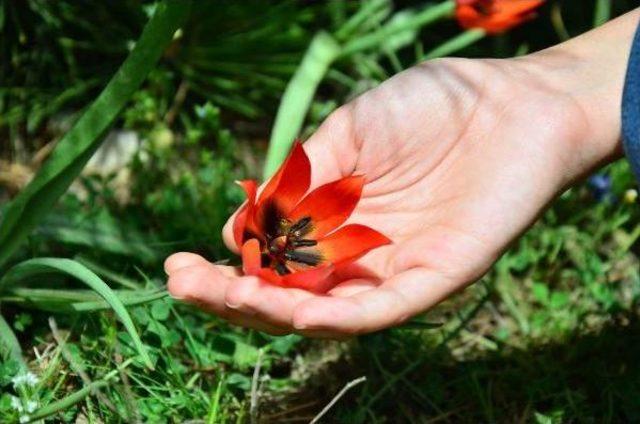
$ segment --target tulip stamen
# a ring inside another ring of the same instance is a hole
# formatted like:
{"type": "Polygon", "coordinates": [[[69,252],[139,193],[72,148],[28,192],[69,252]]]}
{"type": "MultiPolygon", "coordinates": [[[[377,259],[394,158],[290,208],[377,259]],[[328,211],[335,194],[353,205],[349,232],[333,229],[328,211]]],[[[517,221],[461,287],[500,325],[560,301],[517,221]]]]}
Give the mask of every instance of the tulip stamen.
{"type": "Polygon", "coordinates": [[[310,266],[314,266],[318,265],[321,261],[321,257],[318,253],[310,251],[290,250],[283,253],[286,260],[299,263],[310,266]]]}
{"type": "Polygon", "coordinates": [[[307,247],[316,246],[318,242],[316,240],[304,239],[294,240],[296,239],[290,241],[290,245],[295,248],[300,247],[307,247]]]}
{"type": "Polygon", "coordinates": [[[288,232],[288,236],[297,239],[307,234],[312,230],[311,219],[310,217],[304,217],[290,227],[288,232]]]}
{"type": "Polygon", "coordinates": [[[290,274],[291,272],[286,266],[284,263],[280,262],[276,262],[274,266],[276,271],[279,273],[277,274],[283,275],[290,274]]]}
{"type": "MultiPolygon", "coordinates": [[[[372,228],[359,224],[342,225],[353,213],[361,197],[366,178],[361,175],[346,176],[311,190],[311,161],[298,141],[275,177],[268,182],[262,192],[258,193],[257,181],[246,180],[239,183],[246,193],[248,201],[239,211],[233,223],[233,234],[236,244],[242,255],[243,271],[248,275],[256,276],[270,283],[287,287],[295,287],[315,292],[326,292],[335,281],[328,278],[338,266],[354,262],[371,250],[390,243],[390,239],[372,228]]],[[[517,0],[463,0],[470,5],[479,1],[487,2],[490,7],[494,2],[509,2],[517,0]]],[[[465,5],[465,10],[477,20],[478,12],[465,5]]],[[[545,0],[527,0],[531,2],[542,2],[545,0]]]]}
{"type": "Polygon", "coordinates": [[[267,241],[264,252],[267,257],[267,261],[270,265],[278,274],[283,275],[291,273],[287,265],[288,260],[289,261],[309,266],[317,266],[322,261],[322,257],[318,252],[307,250],[296,250],[300,248],[317,246],[318,242],[315,240],[302,238],[313,229],[312,221],[310,217],[304,217],[295,222],[293,222],[285,218],[279,218],[273,217],[271,219],[273,231],[267,234],[267,241]]]}

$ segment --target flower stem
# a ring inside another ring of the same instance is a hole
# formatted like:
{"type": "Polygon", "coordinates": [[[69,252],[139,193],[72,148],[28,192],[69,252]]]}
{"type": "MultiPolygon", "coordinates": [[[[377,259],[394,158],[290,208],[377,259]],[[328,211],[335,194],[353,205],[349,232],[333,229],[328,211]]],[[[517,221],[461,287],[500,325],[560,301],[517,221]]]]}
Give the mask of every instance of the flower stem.
{"type": "Polygon", "coordinates": [[[424,55],[423,60],[429,60],[449,55],[469,46],[480,40],[486,36],[486,32],[481,29],[470,29],[436,47],[424,55]]]}
{"type": "Polygon", "coordinates": [[[399,32],[416,29],[435,22],[452,14],[455,8],[455,2],[451,0],[429,7],[412,17],[401,25],[388,25],[383,27],[379,30],[365,36],[358,38],[346,43],[341,53],[342,56],[347,56],[379,45],[391,36],[399,32]]]}

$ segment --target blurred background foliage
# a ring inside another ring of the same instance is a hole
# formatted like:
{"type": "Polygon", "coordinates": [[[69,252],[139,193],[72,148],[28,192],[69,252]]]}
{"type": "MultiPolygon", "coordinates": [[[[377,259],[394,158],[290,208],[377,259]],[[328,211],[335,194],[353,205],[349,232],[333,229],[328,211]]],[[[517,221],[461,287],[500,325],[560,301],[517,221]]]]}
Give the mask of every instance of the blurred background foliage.
{"type": "MultiPolygon", "coordinates": [[[[1,309],[38,381],[35,385],[15,384],[21,366],[8,358],[0,362],[0,422],[18,422],[30,400],[40,407],[55,404],[52,422],[182,422],[191,419],[207,422],[251,422],[250,391],[255,363],[262,362],[260,413],[262,422],[308,422],[348,380],[364,375],[369,379],[339,402],[326,422],[630,422],[640,420],[640,391],[638,301],[640,294],[637,240],[640,234],[636,187],[625,163],[614,164],[583,184],[567,191],[480,283],[430,313],[428,319],[446,324],[437,330],[394,329],[346,343],[304,341],[297,335],[277,338],[232,327],[208,315],[156,294],[163,288],[162,260],[169,252],[184,249],[199,252],[211,260],[236,260],[221,243],[220,228],[243,199],[233,180],[260,176],[272,124],[281,98],[316,33],[323,30],[344,45],[417,16],[432,3],[412,0],[314,1],[196,0],[187,23],[175,34],[159,63],[119,116],[98,154],[20,249],[13,262],[43,255],[74,258],[105,280],[128,308],[155,367],[151,372],[136,355],[135,344],[103,299],[65,277],[45,277],[37,288],[27,283],[0,292],[1,309]],[[57,405],[95,383],[109,382],[93,395],[57,405]],[[134,301],[130,289],[149,297],[134,301]]],[[[10,200],[26,185],[60,139],[103,88],[128,55],[157,5],[152,1],[0,0],[0,216],[10,200]]],[[[454,20],[445,19],[429,26],[405,28],[370,48],[343,55],[332,62],[311,103],[301,135],[306,138],[333,109],[398,72],[421,61],[428,51],[461,33],[454,20]]],[[[546,3],[537,19],[501,36],[483,38],[454,54],[469,57],[510,57],[544,48],[581,33],[638,5],[633,1],[559,0],[546,3]]]]}

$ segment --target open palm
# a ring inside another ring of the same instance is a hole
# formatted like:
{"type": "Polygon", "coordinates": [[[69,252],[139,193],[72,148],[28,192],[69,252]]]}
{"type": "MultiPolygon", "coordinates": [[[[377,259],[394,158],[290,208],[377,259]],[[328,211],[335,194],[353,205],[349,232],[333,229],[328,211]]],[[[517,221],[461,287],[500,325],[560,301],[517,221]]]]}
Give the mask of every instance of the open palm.
{"type": "MultiPolygon", "coordinates": [[[[232,322],[277,334],[296,332],[319,337],[336,337],[373,331],[398,324],[425,310],[479,278],[516,236],[526,229],[542,209],[561,189],[595,165],[599,152],[576,153],[570,147],[588,135],[582,111],[574,99],[552,88],[528,60],[469,61],[448,59],[420,65],[403,72],[336,111],[304,145],[312,163],[312,188],[354,173],[367,176],[363,196],[348,223],[362,223],[392,238],[393,244],[375,250],[333,276],[339,284],[326,295],[275,286],[251,276],[244,276],[235,268],[214,265],[197,255],[179,252],[166,261],[170,294],[197,304],[232,322]]],[[[228,246],[235,248],[229,223],[223,232],[228,246]]]]}

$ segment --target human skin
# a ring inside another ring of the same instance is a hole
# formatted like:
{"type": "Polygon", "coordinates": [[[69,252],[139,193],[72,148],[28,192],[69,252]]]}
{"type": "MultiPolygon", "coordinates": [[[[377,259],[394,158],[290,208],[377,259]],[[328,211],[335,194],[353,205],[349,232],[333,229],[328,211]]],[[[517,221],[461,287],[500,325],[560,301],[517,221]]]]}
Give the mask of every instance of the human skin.
{"type": "MultiPolygon", "coordinates": [[[[598,167],[620,156],[620,108],[625,70],[631,43],[640,15],[639,8],[589,33],[544,51],[519,58],[499,60],[444,59],[427,62],[404,71],[335,111],[303,146],[312,163],[312,188],[354,173],[366,175],[363,198],[347,222],[365,224],[392,238],[393,244],[376,249],[336,275],[337,286],[325,295],[271,285],[253,276],[243,276],[237,268],[215,265],[193,253],[179,252],[165,260],[170,295],[195,304],[231,322],[275,334],[298,333],[314,337],[342,338],[397,325],[433,306],[481,277],[514,239],[524,232],[559,193],[598,167]]],[[[230,229],[233,216],[222,231],[228,247],[237,252],[230,229]]]]}

